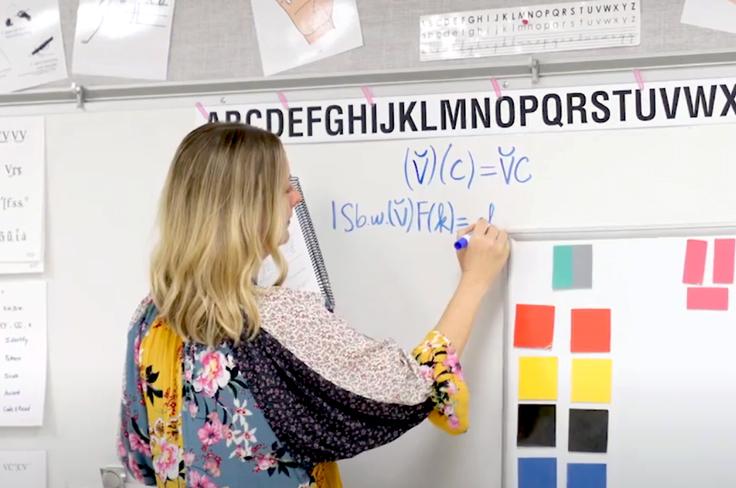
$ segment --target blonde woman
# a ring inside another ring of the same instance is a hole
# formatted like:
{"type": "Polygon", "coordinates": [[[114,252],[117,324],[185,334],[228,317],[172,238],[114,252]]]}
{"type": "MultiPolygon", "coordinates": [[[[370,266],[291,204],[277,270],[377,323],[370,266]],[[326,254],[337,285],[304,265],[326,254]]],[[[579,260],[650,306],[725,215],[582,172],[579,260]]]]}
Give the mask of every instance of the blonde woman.
{"type": "Polygon", "coordinates": [[[288,239],[287,225],[300,196],[290,185],[288,159],[277,136],[242,124],[216,123],[200,127],[183,138],[171,165],[160,204],[160,240],[152,258],[150,277],[151,295],[141,303],[129,329],[125,387],[122,403],[119,454],[133,478],[150,486],[207,488],[224,487],[323,488],[342,487],[336,461],[388,443],[427,418],[452,435],[467,430],[468,395],[458,360],[467,340],[481,299],[506,262],[510,248],[505,234],[481,219],[466,230],[473,233],[468,248],[458,253],[462,273],[457,288],[436,326],[409,355],[390,341],[376,341],[350,328],[343,320],[324,309],[320,295],[278,287],[260,288],[254,284],[261,264],[268,255],[287,273],[278,247],[288,239]]]}

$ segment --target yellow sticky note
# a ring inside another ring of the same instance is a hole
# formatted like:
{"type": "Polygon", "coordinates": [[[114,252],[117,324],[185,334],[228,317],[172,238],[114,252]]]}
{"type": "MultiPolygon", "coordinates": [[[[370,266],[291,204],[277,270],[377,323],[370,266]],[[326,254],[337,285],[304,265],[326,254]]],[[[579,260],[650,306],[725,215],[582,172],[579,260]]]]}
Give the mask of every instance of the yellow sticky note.
{"type": "Polygon", "coordinates": [[[555,357],[519,357],[519,400],[557,400],[558,382],[557,383],[558,368],[558,359],[555,357]]]}
{"type": "Polygon", "coordinates": [[[573,359],[572,364],[572,385],[571,402],[594,403],[611,403],[612,363],[611,359],[573,359]]]}

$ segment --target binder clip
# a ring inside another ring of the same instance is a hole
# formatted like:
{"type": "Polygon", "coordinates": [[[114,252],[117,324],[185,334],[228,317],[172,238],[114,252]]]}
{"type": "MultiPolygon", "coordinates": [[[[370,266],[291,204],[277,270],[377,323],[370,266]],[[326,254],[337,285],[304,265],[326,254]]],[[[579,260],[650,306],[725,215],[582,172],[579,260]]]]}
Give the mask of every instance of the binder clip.
{"type": "Polygon", "coordinates": [[[120,466],[108,466],[106,467],[100,468],[102,483],[103,488],[124,488],[126,478],[126,474],[124,468],[120,466]]]}
{"type": "Polygon", "coordinates": [[[538,83],[539,79],[539,75],[540,67],[539,60],[531,56],[529,66],[530,68],[532,85],[538,83]]]}
{"type": "Polygon", "coordinates": [[[77,108],[82,109],[84,108],[84,90],[83,86],[79,85],[74,81],[71,86],[72,91],[76,99],[77,104],[77,108]]]}

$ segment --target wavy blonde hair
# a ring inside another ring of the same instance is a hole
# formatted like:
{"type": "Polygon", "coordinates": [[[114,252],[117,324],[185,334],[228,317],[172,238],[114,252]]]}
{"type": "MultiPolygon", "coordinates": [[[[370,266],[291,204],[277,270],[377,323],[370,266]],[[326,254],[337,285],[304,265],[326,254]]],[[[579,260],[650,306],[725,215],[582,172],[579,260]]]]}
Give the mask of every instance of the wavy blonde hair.
{"type": "Polygon", "coordinates": [[[169,170],[160,203],[159,216],[159,240],[152,257],[150,273],[152,297],[161,315],[176,332],[186,340],[214,346],[228,338],[238,343],[246,331],[248,339],[254,337],[259,328],[257,276],[264,258],[271,254],[281,273],[276,285],[282,284],[286,274],[286,262],[278,249],[286,226],[282,189],[289,176],[285,153],[280,141],[275,135],[254,127],[233,123],[210,123],[191,131],[179,145],[169,170]]]}

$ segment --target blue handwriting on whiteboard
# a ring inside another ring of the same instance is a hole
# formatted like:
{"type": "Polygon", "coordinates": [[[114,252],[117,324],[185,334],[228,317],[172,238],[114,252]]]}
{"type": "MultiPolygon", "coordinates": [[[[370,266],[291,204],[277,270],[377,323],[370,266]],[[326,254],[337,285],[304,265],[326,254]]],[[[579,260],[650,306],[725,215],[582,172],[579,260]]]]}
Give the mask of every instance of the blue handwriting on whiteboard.
{"type": "Polygon", "coordinates": [[[497,146],[498,161],[485,162],[469,150],[460,149],[450,142],[445,146],[439,148],[432,145],[419,149],[407,147],[404,156],[404,176],[407,187],[411,191],[420,186],[429,186],[435,183],[446,185],[454,183],[462,185],[469,189],[479,179],[500,178],[507,185],[528,183],[532,178],[529,158],[518,154],[515,145],[507,149],[497,146]]]}
{"type": "MultiPolygon", "coordinates": [[[[470,218],[466,215],[458,212],[455,205],[450,201],[414,200],[410,196],[397,199],[389,199],[379,210],[367,211],[357,202],[339,202],[332,200],[331,205],[332,229],[339,232],[350,233],[362,229],[376,227],[391,227],[405,232],[426,233],[453,234],[464,227],[468,226],[476,220],[476,215],[470,218]]],[[[495,205],[490,203],[484,216],[491,222],[495,211],[495,205]]]]}

